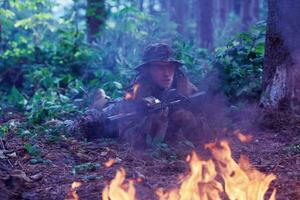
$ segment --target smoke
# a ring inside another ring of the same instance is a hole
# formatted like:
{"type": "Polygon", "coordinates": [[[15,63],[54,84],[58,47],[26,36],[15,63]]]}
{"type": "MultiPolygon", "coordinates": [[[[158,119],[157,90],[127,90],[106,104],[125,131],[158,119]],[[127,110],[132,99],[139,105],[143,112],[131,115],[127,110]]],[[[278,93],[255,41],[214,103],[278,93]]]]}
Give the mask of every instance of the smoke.
{"type": "Polygon", "coordinates": [[[228,97],[224,93],[220,88],[220,86],[222,83],[216,70],[214,70],[202,81],[200,90],[206,91],[207,95],[205,102],[201,105],[201,109],[205,121],[217,137],[223,137],[224,134],[231,133],[237,129],[251,133],[256,131],[259,127],[257,120],[259,117],[259,109],[256,102],[251,102],[240,100],[234,103],[229,101],[228,97]]]}

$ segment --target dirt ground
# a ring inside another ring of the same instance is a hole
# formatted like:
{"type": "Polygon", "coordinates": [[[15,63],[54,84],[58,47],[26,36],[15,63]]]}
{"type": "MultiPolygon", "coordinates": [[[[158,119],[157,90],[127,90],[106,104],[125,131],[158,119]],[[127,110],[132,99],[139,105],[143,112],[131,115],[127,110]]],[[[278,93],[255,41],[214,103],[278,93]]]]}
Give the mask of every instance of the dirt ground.
{"type": "MultiPolygon", "coordinates": [[[[178,176],[188,171],[188,165],[185,161],[186,156],[194,149],[188,144],[181,144],[175,147],[162,147],[155,150],[151,149],[149,150],[137,151],[130,148],[126,144],[121,145],[116,141],[107,139],[89,143],[69,138],[62,139],[57,142],[52,143],[46,142],[41,138],[36,139],[36,143],[41,151],[38,158],[34,158],[25,151],[24,146],[25,141],[14,135],[10,134],[5,137],[6,144],[5,145],[10,152],[10,156],[0,158],[0,199],[28,199],[32,200],[39,199],[65,199],[73,181],[78,181],[83,184],[76,190],[80,199],[101,199],[101,192],[106,184],[114,177],[117,170],[121,167],[125,168],[127,178],[142,180],[135,183],[137,191],[137,198],[141,200],[156,199],[155,190],[160,187],[166,188],[170,188],[178,184],[178,176]],[[114,158],[116,162],[112,167],[108,168],[104,165],[110,158],[114,158]]],[[[300,199],[300,149],[294,144],[299,144],[300,140],[296,131],[283,131],[279,132],[265,131],[258,131],[246,134],[253,134],[253,141],[246,143],[241,143],[229,130],[228,132],[218,136],[218,138],[226,139],[230,141],[231,146],[234,158],[238,158],[240,154],[247,155],[250,159],[251,163],[259,170],[267,174],[274,173],[278,178],[271,184],[271,188],[277,188],[277,200],[291,200],[300,199]]],[[[202,148],[196,148],[200,155],[206,154],[202,148]]]]}

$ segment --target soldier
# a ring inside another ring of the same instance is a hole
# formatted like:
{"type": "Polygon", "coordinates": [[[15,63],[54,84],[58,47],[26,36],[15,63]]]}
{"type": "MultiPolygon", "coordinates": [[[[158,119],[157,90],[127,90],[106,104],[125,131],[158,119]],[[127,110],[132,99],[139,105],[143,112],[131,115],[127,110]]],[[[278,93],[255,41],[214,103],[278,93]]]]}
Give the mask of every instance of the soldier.
{"type": "MultiPolygon", "coordinates": [[[[190,138],[197,135],[197,130],[201,128],[197,122],[197,117],[190,111],[194,109],[183,108],[171,109],[165,108],[155,113],[151,113],[144,116],[137,116],[136,118],[122,121],[117,124],[112,126],[106,125],[102,119],[109,115],[117,114],[121,111],[125,113],[127,108],[121,102],[104,107],[101,111],[91,109],[78,123],[81,131],[90,139],[96,138],[99,136],[115,136],[120,138],[124,141],[128,141],[135,146],[153,145],[165,141],[173,141],[180,136],[190,138]]],[[[147,99],[149,104],[150,100],[170,101],[175,99],[187,97],[197,91],[197,89],[179,68],[184,64],[178,60],[174,59],[174,55],[173,51],[167,44],[161,43],[157,43],[147,47],[144,53],[143,58],[144,63],[138,66],[136,70],[138,73],[130,89],[126,93],[123,101],[130,102],[147,99]],[[170,92],[175,90],[177,92],[170,92]]],[[[95,98],[95,102],[99,101],[95,98]]],[[[103,97],[100,101],[103,102],[103,97]]],[[[102,94],[101,96],[106,96],[102,94]]]]}

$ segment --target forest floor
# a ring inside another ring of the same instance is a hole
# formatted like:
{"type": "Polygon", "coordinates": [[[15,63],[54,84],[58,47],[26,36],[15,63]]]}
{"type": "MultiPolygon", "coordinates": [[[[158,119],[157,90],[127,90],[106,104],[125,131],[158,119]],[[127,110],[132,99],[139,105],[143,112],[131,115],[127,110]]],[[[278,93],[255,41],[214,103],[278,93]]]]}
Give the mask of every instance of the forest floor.
{"type": "MultiPolygon", "coordinates": [[[[126,177],[130,179],[140,179],[135,184],[138,200],[157,199],[155,192],[158,187],[169,188],[178,185],[178,176],[188,171],[189,167],[184,158],[193,150],[188,144],[175,147],[164,147],[143,151],[134,151],[126,145],[121,145],[113,140],[103,140],[88,143],[70,138],[64,138],[56,142],[47,142],[41,137],[36,140],[40,150],[39,155],[35,157],[29,154],[24,148],[25,140],[12,134],[5,136],[6,148],[10,153],[5,155],[0,147],[0,199],[28,199],[32,200],[39,199],[65,199],[74,181],[78,181],[83,184],[76,190],[80,199],[101,199],[101,193],[105,185],[114,178],[117,170],[122,166],[126,171],[126,177]],[[115,159],[115,164],[106,168],[105,163],[111,158],[115,159]]],[[[234,158],[238,158],[240,154],[247,155],[252,163],[258,170],[267,174],[274,173],[278,178],[271,183],[271,188],[277,188],[277,200],[291,200],[300,199],[300,145],[300,141],[296,131],[267,131],[257,130],[249,134],[253,136],[252,142],[243,143],[238,140],[235,135],[228,132],[217,137],[229,140],[234,158]]],[[[202,148],[198,148],[198,154],[205,154],[202,148]]]]}

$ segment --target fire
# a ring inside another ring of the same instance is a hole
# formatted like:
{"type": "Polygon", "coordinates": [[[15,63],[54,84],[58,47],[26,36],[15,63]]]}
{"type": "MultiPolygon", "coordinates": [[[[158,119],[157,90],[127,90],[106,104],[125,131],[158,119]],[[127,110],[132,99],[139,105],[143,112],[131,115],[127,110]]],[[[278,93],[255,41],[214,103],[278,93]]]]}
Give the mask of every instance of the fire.
{"type": "Polygon", "coordinates": [[[238,139],[242,142],[249,142],[254,138],[250,135],[247,135],[243,134],[238,130],[233,133],[238,137],[238,139]]]}
{"type": "Polygon", "coordinates": [[[128,100],[132,100],[136,98],[136,96],[137,92],[140,87],[140,85],[136,83],[136,84],[133,85],[133,87],[132,91],[126,93],[124,99],[128,100]]]}
{"type": "Polygon", "coordinates": [[[110,185],[106,186],[102,192],[102,200],[135,200],[135,190],[132,179],[130,180],[128,184],[126,184],[124,183],[126,174],[124,169],[122,167],[121,169],[117,171],[115,178],[110,182],[110,185]]]}
{"type": "Polygon", "coordinates": [[[67,195],[65,199],[66,200],[79,200],[79,196],[77,194],[76,189],[81,186],[81,183],[79,182],[75,182],[77,181],[73,182],[71,186],[71,190],[67,195]]]}
{"type": "MultiPolygon", "coordinates": [[[[212,159],[207,160],[201,159],[194,151],[190,156],[186,157],[190,167],[190,172],[180,180],[180,187],[169,190],[164,190],[163,188],[159,188],[156,193],[160,200],[220,200],[226,196],[230,200],[263,200],[271,182],[276,179],[276,176],[272,174],[267,175],[260,172],[253,167],[245,156],[242,155],[238,163],[234,161],[231,154],[231,150],[227,141],[226,140],[215,143],[211,143],[204,146],[212,152],[212,159]]],[[[111,181],[110,185],[106,186],[103,191],[102,200],[135,200],[135,189],[132,180],[126,185],[123,183],[125,179],[125,173],[124,169],[120,169],[117,173],[115,178],[111,181]]],[[[274,189],[269,199],[270,200],[275,200],[276,189],[274,189]]]]}
{"type": "Polygon", "coordinates": [[[111,167],[114,163],[115,165],[116,160],[111,158],[106,162],[104,164],[107,168],[111,167]]]}
{"type": "MultiPolygon", "coordinates": [[[[241,156],[239,163],[236,163],[233,159],[231,155],[231,151],[229,145],[227,141],[222,141],[218,143],[213,143],[206,145],[206,148],[210,149],[214,158],[216,161],[217,168],[219,172],[225,183],[225,192],[230,200],[236,200],[234,199],[243,200],[263,200],[265,194],[268,189],[271,182],[277,178],[274,174],[266,175],[258,171],[250,164],[248,160],[245,156],[241,156]]],[[[276,190],[274,190],[270,200],[275,199],[275,194],[276,190]]]]}
{"type": "Polygon", "coordinates": [[[190,166],[191,171],[189,175],[183,178],[181,185],[179,189],[174,189],[168,192],[164,192],[162,188],[158,189],[156,193],[159,197],[160,200],[199,200],[201,199],[206,200],[211,199],[216,200],[221,199],[220,194],[223,190],[221,183],[217,182],[215,179],[217,175],[214,164],[212,160],[204,161],[199,158],[195,152],[192,152],[191,156],[187,158],[190,166]]]}

